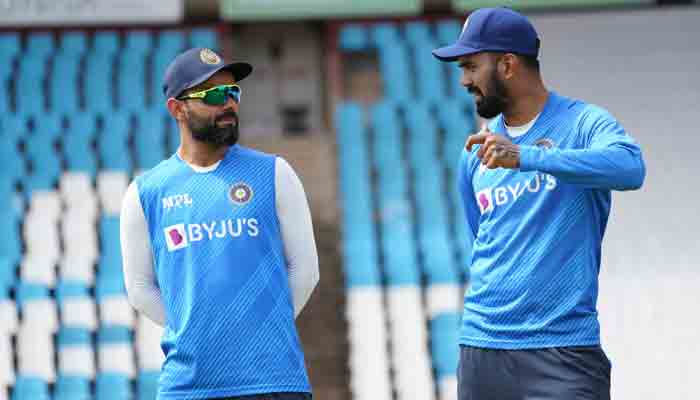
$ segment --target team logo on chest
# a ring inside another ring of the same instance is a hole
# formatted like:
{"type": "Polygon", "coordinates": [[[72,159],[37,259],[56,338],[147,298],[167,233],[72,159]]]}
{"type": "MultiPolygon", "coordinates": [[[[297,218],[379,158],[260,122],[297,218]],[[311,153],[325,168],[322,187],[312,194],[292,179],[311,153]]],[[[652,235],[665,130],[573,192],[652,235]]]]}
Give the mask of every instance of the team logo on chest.
{"type": "Polygon", "coordinates": [[[252,198],[254,193],[250,186],[244,182],[240,182],[233,185],[229,190],[229,197],[231,201],[235,204],[240,206],[244,205],[249,202],[252,198]]]}

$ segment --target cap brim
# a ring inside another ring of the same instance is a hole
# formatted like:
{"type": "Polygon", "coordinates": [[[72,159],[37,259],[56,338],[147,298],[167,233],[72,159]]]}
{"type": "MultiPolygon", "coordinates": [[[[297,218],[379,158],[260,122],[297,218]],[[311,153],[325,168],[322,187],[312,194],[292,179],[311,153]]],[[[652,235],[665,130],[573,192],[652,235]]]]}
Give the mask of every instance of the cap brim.
{"type": "Polygon", "coordinates": [[[230,71],[233,75],[236,82],[239,82],[251,74],[253,68],[251,64],[244,62],[237,62],[235,63],[231,63],[224,66],[218,70],[226,70],[230,71]]]}
{"type": "Polygon", "coordinates": [[[435,57],[441,61],[450,62],[456,61],[460,57],[467,55],[473,54],[483,51],[481,50],[466,46],[457,45],[453,45],[447,46],[433,50],[432,53],[435,57]]]}

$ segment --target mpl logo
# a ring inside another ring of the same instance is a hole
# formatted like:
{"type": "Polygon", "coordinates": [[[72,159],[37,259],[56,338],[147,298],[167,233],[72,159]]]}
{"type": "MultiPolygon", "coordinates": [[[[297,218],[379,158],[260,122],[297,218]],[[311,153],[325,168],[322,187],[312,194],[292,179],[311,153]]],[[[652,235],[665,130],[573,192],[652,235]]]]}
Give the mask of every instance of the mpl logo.
{"type": "Polygon", "coordinates": [[[164,211],[168,211],[174,208],[179,208],[185,206],[191,206],[193,203],[193,201],[187,192],[183,194],[179,194],[166,197],[162,199],[162,203],[164,211]]]}
{"type": "Polygon", "coordinates": [[[169,251],[177,250],[188,246],[188,239],[184,224],[176,224],[164,228],[164,232],[167,246],[169,251]]]}

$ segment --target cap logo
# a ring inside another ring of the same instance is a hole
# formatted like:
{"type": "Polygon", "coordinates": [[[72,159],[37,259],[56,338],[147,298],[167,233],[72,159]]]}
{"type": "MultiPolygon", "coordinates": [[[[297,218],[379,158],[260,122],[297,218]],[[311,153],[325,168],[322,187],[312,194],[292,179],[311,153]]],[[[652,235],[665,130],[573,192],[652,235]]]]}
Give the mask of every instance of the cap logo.
{"type": "Polygon", "coordinates": [[[213,51],[205,48],[200,51],[200,58],[203,63],[208,64],[218,64],[221,62],[221,58],[213,51]]]}

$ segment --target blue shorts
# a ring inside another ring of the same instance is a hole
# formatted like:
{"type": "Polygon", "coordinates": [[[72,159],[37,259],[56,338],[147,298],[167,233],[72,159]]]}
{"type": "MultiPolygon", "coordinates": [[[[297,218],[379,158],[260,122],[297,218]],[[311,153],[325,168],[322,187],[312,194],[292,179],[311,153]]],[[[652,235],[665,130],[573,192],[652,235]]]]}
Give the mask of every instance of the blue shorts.
{"type": "Polygon", "coordinates": [[[510,350],[490,349],[460,346],[460,358],[458,370],[458,400],[610,400],[610,385],[611,363],[600,346],[570,347],[560,347],[540,349],[510,350]]]}

